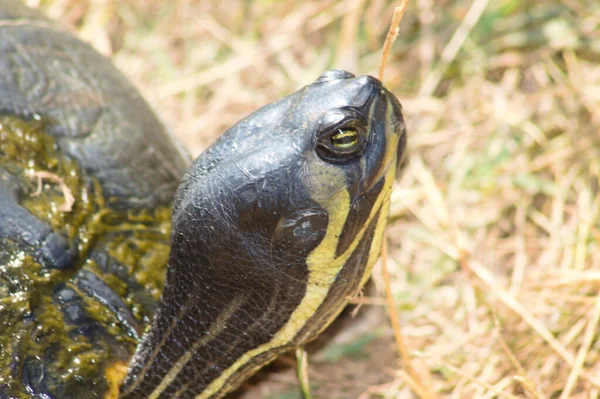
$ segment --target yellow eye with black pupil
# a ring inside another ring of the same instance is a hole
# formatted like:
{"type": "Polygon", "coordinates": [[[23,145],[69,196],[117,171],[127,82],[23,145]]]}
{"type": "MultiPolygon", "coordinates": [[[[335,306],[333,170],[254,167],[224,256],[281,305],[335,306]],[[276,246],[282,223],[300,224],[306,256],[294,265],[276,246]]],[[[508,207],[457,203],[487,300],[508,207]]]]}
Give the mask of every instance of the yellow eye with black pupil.
{"type": "Polygon", "coordinates": [[[333,146],[340,149],[349,149],[355,146],[358,142],[358,134],[355,130],[349,129],[338,129],[336,133],[332,135],[330,139],[333,146]]]}

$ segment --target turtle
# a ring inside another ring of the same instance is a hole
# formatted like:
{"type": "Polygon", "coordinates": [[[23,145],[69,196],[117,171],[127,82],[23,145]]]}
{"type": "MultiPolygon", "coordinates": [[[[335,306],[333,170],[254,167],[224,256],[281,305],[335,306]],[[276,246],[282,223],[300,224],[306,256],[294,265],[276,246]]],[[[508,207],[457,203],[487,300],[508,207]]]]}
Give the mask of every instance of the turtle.
{"type": "Polygon", "coordinates": [[[0,345],[0,398],[220,398],[237,387],[248,377],[282,353],[305,345],[335,319],[350,298],[365,284],[380,253],[392,186],[406,147],[406,129],[399,99],[376,78],[330,69],[300,90],[257,110],[228,129],[193,161],[130,82],[103,56],[43,14],[15,0],[0,0],[0,345]]]}

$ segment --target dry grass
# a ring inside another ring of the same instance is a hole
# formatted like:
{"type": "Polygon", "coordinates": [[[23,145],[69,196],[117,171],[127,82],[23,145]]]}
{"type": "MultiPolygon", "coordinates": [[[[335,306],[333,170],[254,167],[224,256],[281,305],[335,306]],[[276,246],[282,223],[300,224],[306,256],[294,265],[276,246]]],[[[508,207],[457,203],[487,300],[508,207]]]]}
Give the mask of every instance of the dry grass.
{"type": "MultiPolygon", "coordinates": [[[[393,293],[400,308],[404,337],[429,390],[448,398],[600,398],[600,228],[597,215],[600,211],[600,3],[586,0],[516,1],[413,0],[406,14],[386,72],[386,83],[404,103],[410,135],[408,165],[394,193],[388,236],[393,293]]],[[[68,24],[108,55],[137,85],[193,153],[198,153],[220,132],[252,110],[307,83],[329,67],[344,67],[360,73],[376,73],[382,43],[395,4],[386,0],[305,1],[183,0],[176,2],[142,0],[40,0],[46,12],[68,24]]],[[[411,398],[417,395],[396,360],[391,329],[384,318],[377,317],[382,301],[375,297],[362,309],[369,326],[332,344],[346,354],[341,359],[316,355],[309,368],[316,398],[411,398]]],[[[292,372],[272,374],[243,398],[297,398],[292,372]]]]}

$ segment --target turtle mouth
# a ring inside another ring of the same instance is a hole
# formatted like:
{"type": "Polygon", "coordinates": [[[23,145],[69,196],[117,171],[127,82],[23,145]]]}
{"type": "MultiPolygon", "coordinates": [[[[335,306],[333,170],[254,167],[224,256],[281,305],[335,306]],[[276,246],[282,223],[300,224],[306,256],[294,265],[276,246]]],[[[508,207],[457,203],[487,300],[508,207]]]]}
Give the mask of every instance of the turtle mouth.
{"type": "Polygon", "coordinates": [[[394,176],[397,176],[406,148],[406,136],[401,107],[395,96],[382,86],[380,81],[372,77],[363,77],[368,84],[369,90],[372,96],[368,119],[372,124],[368,148],[365,155],[365,188],[370,189],[382,180],[391,177],[389,169],[393,169],[394,176]]]}
{"type": "Polygon", "coordinates": [[[396,179],[400,175],[403,169],[405,164],[404,160],[406,152],[407,144],[407,139],[406,126],[403,115],[402,111],[402,107],[400,103],[394,95],[390,93],[394,115],[394,119],[393,128],[396,135],[398,135],[398,143],[396,149],[396,179]]]}
{"type": "Polygon", "coordinates": [[[405,167],[406,163],[404,160],[406,151],[407,142],[407,138],[406,134],[401,132],[400,135],[396,151],[397,156],[396,163],[396,180],[400,177],[405,167]]]}

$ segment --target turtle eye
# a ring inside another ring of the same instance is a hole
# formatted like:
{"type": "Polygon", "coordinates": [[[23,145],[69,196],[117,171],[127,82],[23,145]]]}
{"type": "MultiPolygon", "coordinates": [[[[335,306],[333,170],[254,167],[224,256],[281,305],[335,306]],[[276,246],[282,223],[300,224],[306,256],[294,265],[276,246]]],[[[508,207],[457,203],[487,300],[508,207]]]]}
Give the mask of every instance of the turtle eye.
{"type": "Polygon", "coordinates": [[[367,142],[367,132],[365,119],[355,111],[347,110],[339,110],[334,113],[329,114],[324,117],[321,122],[319,131],[317,133],[315,143],[315,149],[317,153],[323,160],[334,163],[345,163],[357,157],[363,153],[367,142]]]}
{"type": "Polygon", "coordinates": [[[335,147],[344,150],[350,149],[354,147],[358,142],[358,133],[353,129],[338,129],[338,132],[331,136],[331,144],[335,147]]]}

